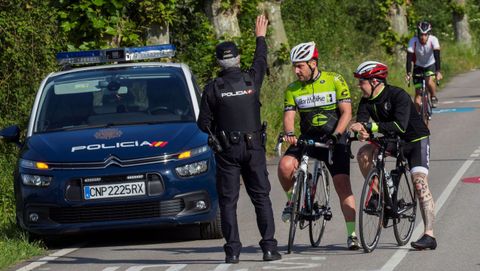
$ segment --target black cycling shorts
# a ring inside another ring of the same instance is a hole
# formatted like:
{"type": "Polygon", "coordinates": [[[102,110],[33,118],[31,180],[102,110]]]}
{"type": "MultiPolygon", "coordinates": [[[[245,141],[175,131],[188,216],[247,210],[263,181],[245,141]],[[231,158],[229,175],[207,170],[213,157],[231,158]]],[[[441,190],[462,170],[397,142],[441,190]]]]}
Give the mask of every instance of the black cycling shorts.
{"type": "MultiPolygon", "coordinates": [[[[429,165],[430,152],[429,137],[414,142],[410,142],[404,143],[403,150],[403,156],[407,159],[411,174],[419,172],[428,175],[429,165]]],[[[396,156],[396,144],[391,143],[387,148],[387,152],[389,153],[389,156],[396,156]]]]}
{"type": "Polygon", "coordinates": [[[418,141],[406,143],[404,147],[404,155],[407,159],[409,163],[411,174],[418,172],[428,175],[429,165],[430,152],[429,137],[427,137],[418,141]]]}
{"type": "MultiPolygon", "coordinates": [[[[308,156],[318,160],[324,161],[332,177],[338,174],[343,174],[350,175],[350,154],[349,150],[345,144],[341,141],[341,142],[335,145],[332,156],[332,166],[328,162],[328,149],[315,147],[308,147],[307,152],[308,156]]],[[[299,162],[302,154],[301,150],[298,146],[291,145],[286,151],[284,155],[294,156],[299,162]]]]}
{"type": "Polygon", "coordinates": [[[435,64],[432,64],[432,65],[425,67],[418,66],[414,66],[413,73],[413,83],[416,88],[417,89],[422,87],[422,76],[415,76],[418,75],[424,75],[427,77],[435,75],[436,69],[435,64]]]}

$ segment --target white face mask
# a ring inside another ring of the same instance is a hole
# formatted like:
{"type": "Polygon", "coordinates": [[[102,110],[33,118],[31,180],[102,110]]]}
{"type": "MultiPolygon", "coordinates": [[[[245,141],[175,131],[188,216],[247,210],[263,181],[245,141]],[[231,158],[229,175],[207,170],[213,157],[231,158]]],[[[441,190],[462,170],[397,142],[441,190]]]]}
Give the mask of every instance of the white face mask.
{"type": "Polygon", "coordinates": [[[218,64],[223,68],[221,69],[225,69],[233,67],[240,67],[240,55],[234,58],[232,58],[221,60],[217,59],[218,64]]]}

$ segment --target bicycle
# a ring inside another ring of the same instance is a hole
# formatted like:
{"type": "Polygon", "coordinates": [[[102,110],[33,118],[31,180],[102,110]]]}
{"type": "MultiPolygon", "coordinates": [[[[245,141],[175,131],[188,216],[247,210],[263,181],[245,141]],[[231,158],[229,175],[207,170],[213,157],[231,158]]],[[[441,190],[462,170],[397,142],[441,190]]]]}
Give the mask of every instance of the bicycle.
{"type": "MultiPolygon", "coordinates": [[[[426,80],[425,78],[429,76],[423,73],[419,73],[421,74],[414,74],[412,78],[421,78],[421,88],[418,89],[420,90],[421,102],[419,112],[422,117],[422,119],[427,126],[427,128],[430,120],[431,120],[433,113],[433,107],[431,99],[430,94],[426,86],[426,80]]],[[[439,82],[437,79],[436,82],[437,86],[439,86],[439,82]]],[[[408,87],[410,87],[410,80],[408,83],[408,87]]]]}
{"type": "Polygon", "coordinates": [[[364,251],[368,253],[373,251],[378,244],[382,228],[392,227],[393,225],[395,238],[399,246],[403,246],[408,242],[412,235],[416,218],[416,208],[417,210],[416,196],[410,174],[408,164],[403,154],[403,142],[397,137],[383,137],[370,138],[368,141],[378,146],[379,148],[374,161],[374,166],[365,179],[361,194],[359,218],[360,240],[364,251]],[[394,157],[396,157],[395,168],[388,172],[385,167],[385,161],[389,153],[388,146],[395,145],[394,157]],[[388,178],[392,178],[393,185],[389,185],[388,178]],[[388,226],[389,219],[392,219],[392,225],[388,226]]]}
{"type": "MultiPolygon", "coordinates": [[[[294,174],[295,180],[291,199],[293,203],[292,210],[290,216],[290,223],[287,254],[291,254],[292,250],[297,226],[298,224],[300,231],[306,228],[308,222],[310,242],[313,247],[318,247],[324,232],[326,226],[326,222],[330,220],[332,216],[330,205],[330,184],[328,172],[324,162],[312,158],[307,155],[307,147],[319,147],[329,149],[329,163],[332,163],[333,146],[325,143],[317,142],[310,140],[298,140],[297,145],[302,149],[302,157],[298,168],[294,174]],[[313,167],[308,164],[310,159],[314,159],[313,167]]],[[[281,133],[278,138],[275,150],[280,157],[281,155],[281,148],[283,141],[283,134],[281,133]]]]}

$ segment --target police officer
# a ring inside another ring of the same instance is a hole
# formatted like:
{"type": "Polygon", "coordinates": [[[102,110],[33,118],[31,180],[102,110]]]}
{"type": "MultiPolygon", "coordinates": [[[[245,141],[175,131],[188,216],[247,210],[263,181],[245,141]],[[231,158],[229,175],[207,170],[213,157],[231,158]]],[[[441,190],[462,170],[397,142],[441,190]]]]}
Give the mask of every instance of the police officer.
{"type": "Polygon", "coordinates": [[[255,208],[257,223],[262,238],[259,244],[262,248],[264,261],[280,260],[281,256],[277,250],[277,242],[274,238],[275,227],[271,202],[269,195],[271,188],[266,167],[265,146],[265,126],[262,126],[260,118],[260,90],[267,67],[267,46],[265,40],[268,21],[262,14],[256,18],[256,47],[253,63],[248,72],[242,72],[240,68],[240,57],[236,45],[232,42],[222,42],[216,46],[216,58],[222,69],[218,77],[206,85],[201,102],[198,125],[201,130],[213,134],[221,144],[222,150],[216,152],[217,187],[221,216],[222,232],[226,241],[224,248],[226,254],[225,263],[238,263],[242,245],[240,241],[236,211],[239,194],[241,175],[248,194],[255,208]]]}

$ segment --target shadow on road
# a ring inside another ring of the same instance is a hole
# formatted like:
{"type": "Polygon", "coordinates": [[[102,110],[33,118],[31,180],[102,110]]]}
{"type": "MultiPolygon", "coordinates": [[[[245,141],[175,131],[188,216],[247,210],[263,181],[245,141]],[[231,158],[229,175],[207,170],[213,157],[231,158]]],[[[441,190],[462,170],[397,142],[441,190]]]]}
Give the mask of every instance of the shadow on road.
{"type": "Polygon", "coordinates": [[[80,244],[83,247],[123,246],[162,243],[168,243],[201,240],[199,228],[198,226],[178,226],[176,227],[164,227],[114,230],[102,231],[74,234],[70,234],[59,236],[50,236],[43,240],[48,249],[58,249],[70,247],[80,244]]]}

